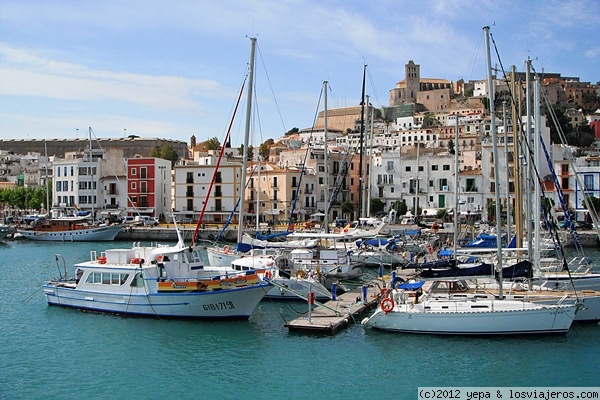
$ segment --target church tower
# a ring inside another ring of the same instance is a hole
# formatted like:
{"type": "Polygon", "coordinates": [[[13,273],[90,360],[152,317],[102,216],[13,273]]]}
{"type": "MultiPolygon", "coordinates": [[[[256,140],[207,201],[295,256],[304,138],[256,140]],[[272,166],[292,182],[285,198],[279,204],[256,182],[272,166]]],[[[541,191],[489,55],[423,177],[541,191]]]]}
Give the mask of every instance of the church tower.
{"type": "Polygon", "coordinates": [[[412,60],[408,60],[410,61],[405,65],[405,80],[406,84],[404,96],[404,103],[415,103],[417,98],[417,94],[420,90],[420,65],[416,65],[412,60]]]}

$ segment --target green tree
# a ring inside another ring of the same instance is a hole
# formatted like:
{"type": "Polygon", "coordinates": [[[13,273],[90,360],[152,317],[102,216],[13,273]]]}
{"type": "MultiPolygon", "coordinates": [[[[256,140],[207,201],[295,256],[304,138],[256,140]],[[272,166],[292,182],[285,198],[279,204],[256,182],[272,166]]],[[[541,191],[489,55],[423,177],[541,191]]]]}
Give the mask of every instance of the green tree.
{"type": "Polygon", "coordinates": [[[149,155],[150,157],[154,157],[172,161],[171,162],[171,166],[174,166],[176,162],[179,158],[179,156],[175,150],[173,149],[172,145],[166,143],[161,146],[155,146],[150,150],[149,155]]]}
{"type": "Polygon", "coordinates": [[[299,128],[295,127],[293,128],[284,134],[284,136],[295,134],[299,132],[299,128]]]}
{"type": "MultiPolygon", "coordinates": [[[[248,146],[248,152],[247,156],[248,160],[252,160],[253,158],[253,146],[249,145],[251,146],[248,146]]],[[[243,156],[244,152],[244,146],[242,143],[238,149],[238,154],[241,156],[243,156]]]]}
{"type": "Polygon", "coordinates": [[[436,117],[435,113],[431,112],[426,112],[423,117],[423,126],[426,127],[431,127],[439,125],[439,122],[436,117]]]}
{"type": "Polygon", "coordinates": [[[217,138],[215,137],[209,139],[204,143],[205,145],[207,150],[218,150],[221,148],[221,144],[217,138]]]}
{"type": "Polygon", "coordinates": [[[448,210],[445,208],[441,208],[443,209],[438,209],[436,215],[436,219],[441,219],[445,221],[447,216],[448,216],[448,210]]]}
{"type": "Polygon", "coordinates": [[[375,215],[384,211],[385,204],[382,200],[378,198],[375,198],[370,200],[370,211],[372,215],[375,215]]]}
{"type": "Polygon", "coordinates": [[[390,209],[396,210],[398,216],[401,216],[406,214],[408,210],[408,206],[404,200],[396,200],[390,205],[390,209]]]}
{"type": "Polygon", "coordinates": [[[451,154],[455,154],[455,145],[452,139],[450,139],[448,143],[448,152],[451,154]]]}
{"type": "Polygon", "coordinates": [[[587,196],[587,199],[591,205],[591,206],[593,209],[594,210],[590,210],[591,209],[587,207],[587,202],[584,204],[586,204],[586,208],[589,210],[596,213],[596,214],[600,213],[600,198],[595,197],[590,195],[591,196],[587,196]]]}
{"type": "Polygon", "coordinates": [[[259,156],[260,156],[262,160],[266,160],[269,158],[269,154],[270,148],[274,145],[274,141],[273,139],[269,139],[260,145],[259,150],[259,156]]]}
{"type": "Polygon", "coordinates": [[[341,205],[341,210],[344,215],[350,214],[354,213],[354,203],[350,201],[343,201],[341,205]]]}

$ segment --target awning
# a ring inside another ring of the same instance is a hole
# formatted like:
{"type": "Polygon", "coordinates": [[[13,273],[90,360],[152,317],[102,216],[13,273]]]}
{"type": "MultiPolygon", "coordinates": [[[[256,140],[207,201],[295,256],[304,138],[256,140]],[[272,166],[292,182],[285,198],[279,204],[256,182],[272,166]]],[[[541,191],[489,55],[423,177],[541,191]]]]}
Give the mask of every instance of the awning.
{"type": "Polygon", "coordinates": [[[295,214],[302,214],[300,215],[306,214],[306,210],[302,209],[296,209],[292,212],[295,214]]]}
{"type": "Polygon", "coordinates": [[[282,210],[278,209],[268,209],[263,212],[264,215],[278,215],[283,212],[282,210]]]}

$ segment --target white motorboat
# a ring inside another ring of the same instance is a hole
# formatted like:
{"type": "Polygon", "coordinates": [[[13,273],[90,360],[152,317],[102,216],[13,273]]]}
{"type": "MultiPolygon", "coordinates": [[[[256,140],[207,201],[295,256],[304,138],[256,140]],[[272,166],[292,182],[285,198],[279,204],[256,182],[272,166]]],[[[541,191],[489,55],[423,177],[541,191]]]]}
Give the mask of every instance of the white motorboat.
{"type": "Polygon", "coordinates": [[[316,300],[328,300],[332,297],[330,292],[323,284],[325,279],[321,274],[313,273],[307,273],[300,271],[294,275],[277,267],[276,262],[277,258],[256,256],[245,256],[233,261],[231,266],[236,270],[243,271],[253,270],[257,271],[274,285],[266,292],[265,298],[280,300],[299,300],[307,298],[309,292],[315,293],[316,300]]]}
{"type": "Polygon", "coordinates": [[[75,265],[76,275],[68,278],[64,264],[62,272],[59,265],[60,277],[45,284],[43,288],[48,304],[93,311],[153,317],[198,318],[248,318],[254,309],[269,289],[270,284],[260,278],[256,271],[239,271],[205,268],[199,246],[185,247],[180,235],[177,246],[142,246],[134,244],[133,248],[105,250],[99,257],[94,250],[90,254],[90,260],[75,265]]]}

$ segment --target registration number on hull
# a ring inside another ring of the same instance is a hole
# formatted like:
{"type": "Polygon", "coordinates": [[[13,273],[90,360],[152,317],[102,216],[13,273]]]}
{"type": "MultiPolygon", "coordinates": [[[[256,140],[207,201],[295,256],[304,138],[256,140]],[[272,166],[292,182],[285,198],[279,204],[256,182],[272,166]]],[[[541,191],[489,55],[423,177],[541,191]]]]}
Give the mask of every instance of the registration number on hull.
{"type": "Polygon", "coordinates": [[[226,301],[228,302],[223,302],[207,304],[203,305],[204,310],[207,311],[212,311],[225,310],[234,309],[235,307],[232,301],[226,301]]]}

